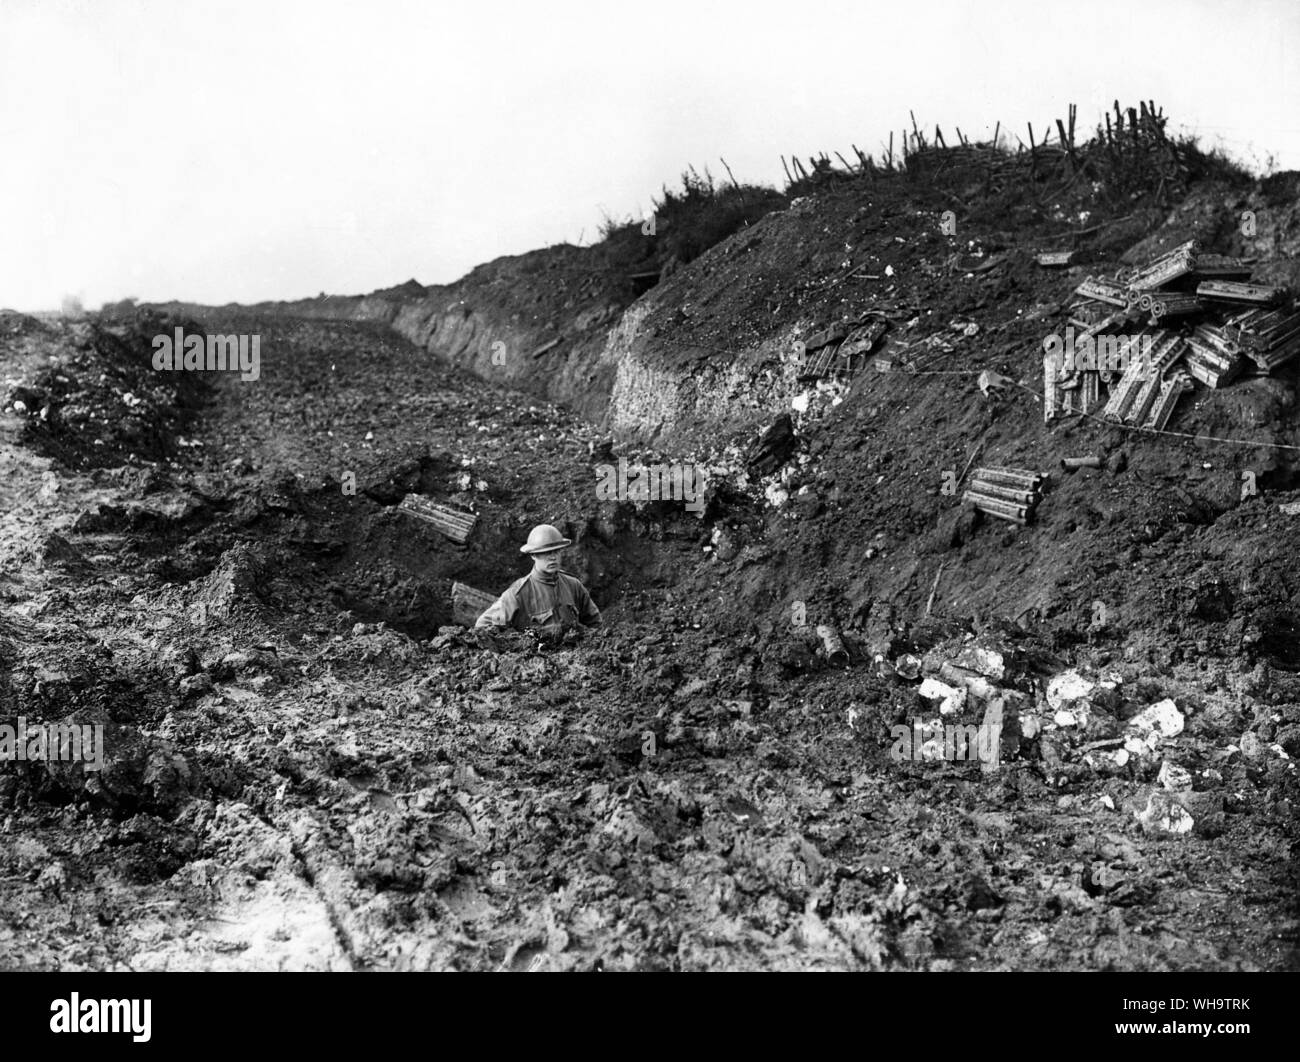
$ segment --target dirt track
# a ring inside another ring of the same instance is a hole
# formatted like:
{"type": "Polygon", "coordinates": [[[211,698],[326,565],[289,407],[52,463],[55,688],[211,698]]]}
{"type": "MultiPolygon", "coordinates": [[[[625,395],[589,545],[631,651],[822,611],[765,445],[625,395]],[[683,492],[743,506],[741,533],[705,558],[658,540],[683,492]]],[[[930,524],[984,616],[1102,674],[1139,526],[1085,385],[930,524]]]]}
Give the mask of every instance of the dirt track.
{"type": "MultiPolygon", "coordinates": [[[[50,969],[456,968],[461,969],[970,968],[1275,969],[1296,966],[1294,812],[1300,677],[1285,669],[1290,634],[1202,634],[1202,652],[1177,651],[1188,629],[1119,633],[981,619],[885,615],[869,596],[853,624],[854,667],[829,667],[783,618],[797,552],[844,548],[809,516],[792,531],[742,491],[715,498],[704,521],[677,512],[595,504],[590,448],[601,436],[569,416],[445,367],[380,325],[247,317],[205,319],[204,329],[262,334],[262,379],[149,395],[147,321],[119,347],[68,324],[41,329],[9,317],[4,373],[38,396],[61,367],[73,375],[51,430],[11,413],[0,425],[6,491],[30,505],[6,512],[0,535],[0,718],[99,720],[108,726],[108,766],[99,778],[45,764],[5,764],[0,782],[0,966],[50,969]],[[1071,666],[1116,674],[1122,694],[1080,734],[1064,729],[1027,738],[995,773],[967,763],[891,763],[890,726],[919,714],[916,683],[877,671],[870,648],[953,657],[976,628],[974,643],[1006,656],[1005,687],[1033,705],[1047,680],[1071,666]],[[497,591],[522,570],[516,544],[542,518],[579,540],[565,564],[591,586],[608,624],[576,647],[545,651],[526,639],[486,651],[448,623],[451,579],[497,591]],[[1090,752],[1163,697],[1176,701],[1188,724],[1154,756],[1121,768],[1090,752]],[[1143,827],[1134,813],[1163,800],[1155,772],[1171,758],[1197,775],[1189,835],[1143,827]],[[478,510],[479,524],[464,550],[394,509],[407,490],[478,510]],[[122,395],[183,412],[153,438],[129,434],[122,395]],[[715,527],[738,541],[717,557],[715,527]],[[102,418],[72,422],[78,402],[102,418]]],[[[1262,507],[1228,515],[1247,529],[1170,522],[1179,550],[1224,550],[1278,516],[1262,507]]],[[[992,549],[1012,550],[1017,533],[967,527],[968,584],[992,549]]],[[[1186,588],[1188,616],[1214,617],[1216,597],[1202,584],[1186,588]]],[[[1146,593],[1171,592],[1178,574],[1145,575],[1146,593]]],[[[1274,602],[1247,600],[1242,631],[1274,602]]],[[[866,417],[867,393],[848,412],[866,417]]]]}

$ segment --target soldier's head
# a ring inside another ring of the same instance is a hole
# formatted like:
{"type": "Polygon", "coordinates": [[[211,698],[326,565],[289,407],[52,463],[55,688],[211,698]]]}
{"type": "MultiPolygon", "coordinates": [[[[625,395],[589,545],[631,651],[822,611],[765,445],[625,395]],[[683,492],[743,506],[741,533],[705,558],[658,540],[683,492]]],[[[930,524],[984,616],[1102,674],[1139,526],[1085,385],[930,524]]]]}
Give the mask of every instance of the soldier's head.
{"type": "Polygon", "coordinates": [[[552,525],[543,524],[535,526],[529,534],[527,542],[521,548],[521,552],[531,556],[533,560],[534,571],[551,576],[560,570],[560,559],[564,549],[571,545],[571,540],[565,537],[552,525]]]}

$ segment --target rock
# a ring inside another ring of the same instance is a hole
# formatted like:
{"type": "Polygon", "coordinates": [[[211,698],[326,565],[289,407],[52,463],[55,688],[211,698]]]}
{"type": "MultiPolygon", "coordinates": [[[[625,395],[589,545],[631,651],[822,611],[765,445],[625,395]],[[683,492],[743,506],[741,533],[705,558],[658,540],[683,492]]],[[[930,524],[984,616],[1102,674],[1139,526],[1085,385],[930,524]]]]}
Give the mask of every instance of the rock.
{"type": "Polygon", "coordinates": [[[894,668],[898,675],[909,680],[914,680],[919,677],[921,669],[921,660],[913,654],[902,654],[894,661],[894,668]]]}
{"type": "Polygon", "coordinates": [[[1003,654],[977,646],[967,646],[960,651],[953,662],[958,666],[975,672],[991,680],[1000,681],[1005,677],[1005,663],[1003,654]]]}
{"type": "Polygon", "coordinates": [[[1265,745],[1253,731],[1246,731],[1238,742],[1243,756],[1249,759],[1257,759],[1264,754],[1265,745]]]}
{"type": "Polygon", "coordinates": [[[1190,833],[1195,825],[1193,817],[1188,811],[1173,795],[1156,790],[1150,794],[1146,807],[1135,815],[1145,832],[1178,836],[1190,833]]]}
{"type": "Polygon", "coordinates": [[[1172,699],[1165,699],[1145,709],[1128,722],[1129,729],[1146,739],[1155,734],[1159,738],[1174,737],[1183,732],[1186,720],[1172,699]]]}
{"type": "Polygon", "coordinates": [[[1096,684],[1083,678],[1075,669],[1058,674],[1049,682],[1046,693],[1048,704],[1054,711],[1067,707],[1072,702],[1086,698],[1091,694],[1096,684]]]}
{"type": "Polygon", "coordinates": [[[213,687],[213,681],[209,674],[201,673],[182,678],[177,685],[182,697],[190,697],[211,691],[213,687]]]}
{"type": "Polygon", "coordinates": [[[90,566],[84,555],[62,536],[57,534],[48,534],[38,550],[38,558],[41,569],[61,569],[73,571],[84,570],[90,566]]]}
{"type": "Polygon", "coordinates": [[[1162,764],[1156,781],[1167,791],[1182,792],[1190,791],[1192,787],[1192,775],[1188,770],[1175,764],[1169,760],[1165,760],[1162,764]]]}
{"type": "Polygon", "coordinates": [[[948,685],[933,678],[925,678],[918,690],[919,697],[929,701],[938,701],[940,714],[945,715],[957,714],[964,706],[966,699],[966,688],[958,688],[948,685]]]}

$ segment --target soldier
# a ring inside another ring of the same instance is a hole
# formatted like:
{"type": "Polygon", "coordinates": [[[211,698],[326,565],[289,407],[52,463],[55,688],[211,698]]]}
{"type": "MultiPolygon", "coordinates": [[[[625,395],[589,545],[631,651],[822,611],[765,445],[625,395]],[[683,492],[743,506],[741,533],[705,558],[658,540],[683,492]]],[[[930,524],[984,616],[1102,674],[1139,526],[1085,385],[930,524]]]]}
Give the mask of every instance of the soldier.
{"type": "Polygon", "coordinates": [[[560,570],[560,553],[572,543],[553,526],[543,524],[533,528],[520,551],[533,557],[533,568],[530,574],[514,582],[476,621],[475,628],[480,629],[509,626],[517,630],[533,629],[546,640],[558,642],[566,631],[580,624],[591,628],[601,623],[600,613],[582,583],[575,576],[560,570]]]}

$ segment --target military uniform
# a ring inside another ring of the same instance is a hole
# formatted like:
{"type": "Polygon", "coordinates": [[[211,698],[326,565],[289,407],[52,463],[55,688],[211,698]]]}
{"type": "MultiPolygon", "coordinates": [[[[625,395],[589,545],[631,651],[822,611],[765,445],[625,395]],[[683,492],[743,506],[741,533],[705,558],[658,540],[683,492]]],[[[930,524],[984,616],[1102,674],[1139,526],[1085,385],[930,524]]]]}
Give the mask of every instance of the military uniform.
{"type": "Polygon", "coordinates": [[[546,640],[558,642],[566,631],[579,625],[596,626],[601,622],[600,614],[586,589],[576,577],[559,569],[558,553],[573,543],[553,526],[543,524],[533,528],[519,552],[534,557],[534,569],[529,575],[515,581],[476,621],[475,629],[489,629],[508,626],[518,630],[531,630],[546,640]]]}
{"type": "Polygon", "coordinates": [[[556,637],[575,625],[598,626],[601,621],[600,613],[583,584],[572,575],[560,570],[551,581],[536,572],[517,580],[476,620],[475,629],[506,626],[519,630],[532,629],[556,637]]]}

